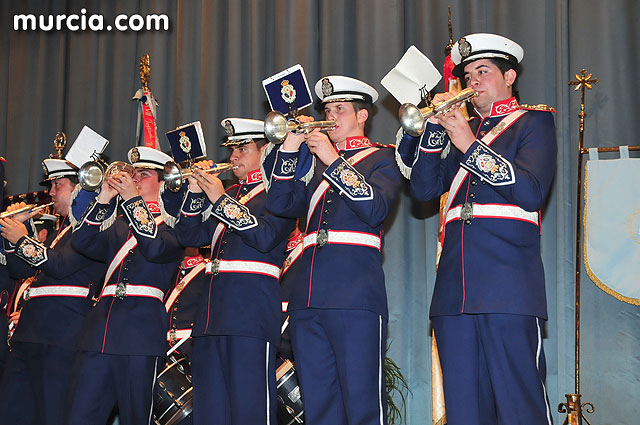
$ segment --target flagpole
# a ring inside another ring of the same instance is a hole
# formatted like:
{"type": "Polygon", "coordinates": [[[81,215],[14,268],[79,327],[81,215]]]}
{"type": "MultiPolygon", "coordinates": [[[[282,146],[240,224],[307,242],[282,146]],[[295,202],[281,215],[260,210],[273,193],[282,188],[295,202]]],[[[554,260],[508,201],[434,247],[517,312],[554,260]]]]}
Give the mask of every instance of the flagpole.
{"type": "Polygon", "coordinates": [[[558,413],[568,413],[563,425],[582,425],[583,419],[587,424],[592,425],[584,415],[584,411],[591,413],[595,412],[595,407],[591,402],[582,403],[580,391],[580,306],[581,295],[580,291],[581,265],[581,240],[582,218],[581,210],[583,186],[583,156],[588,150],[583,147],[584,135],[584,124],[586,115],[585,108],[585,90],[598,83],[598,78],[593,78],[591,73],[587,74],[586,70],[582,69],[580,74],[576,74],[576,81],[569,81],[569,85],[576,86],[575,91],[581,90],[581,103],[579,117],[578,179],[576,210],[576,250],[575,273],[575,320],[574,324],[575,338],[575,392],[571,394],[565,394],[567,401],[558,405],[558,413]]]}

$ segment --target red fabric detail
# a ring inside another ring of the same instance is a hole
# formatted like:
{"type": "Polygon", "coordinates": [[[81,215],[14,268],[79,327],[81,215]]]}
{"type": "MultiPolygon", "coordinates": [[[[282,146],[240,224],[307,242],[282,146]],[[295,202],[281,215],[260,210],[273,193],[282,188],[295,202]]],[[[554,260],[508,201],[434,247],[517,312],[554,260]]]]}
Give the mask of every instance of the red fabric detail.
{"type": "Polygon", "coordinates": [[[143,142],[145,147],[150,147],[159,150],[157,134],[155,117],[149,104],[155,100],[151,92],[145,89],[144,94],[146,101],[141,103],[143,122],[143,142]]]}
{"type": "Polygon", "coordinates": [[[508,114],[517,110],[520,109],[515,97],[511,97],[511,98],[496,102],[493,103],[490,115],[491,116],[508,114]]]}
{"type": "Polygon", "coordinates": [[[453,76],[452,72],[455,66],[451,58],[450,54],[446,56],[443,66],[444,83],[445,91],[449,91],[449,86],[450,80],[457,78],[453,76]]]}
{"type": "Polygon", "coordinates": [[[296,234],[290,237],[287,243],[286,250],[287,252],[290,251],[294,249],[303,242],[303,238],[302,234],[300,230],[296,229],[296,234]]]}
{"type": "Polygon", "coordinates": [[[160,214],[161,212],[158,202],[147,202],[147,206],[149,210],[152,214],[160,214]]]}
{"type": "Polygon", "coordinates": [[[261,175],[260,168],[249,173],[246,180],[246,184],[258,183],[262,181],[262,173],[261,175]]]}
{"type": "Polygon", "coordinates": [[[204,261],[204,258],[200,255],[192,257],[188,257],[184,259],[184,264],[183,268],[187,269],[188,268],[192,268],[201,263],[204,261]]]}
{"type": "Polygon", "coordinates": [[[345,150],[356,149],[367,147],[371,147],[373,145],[372,144],[368,138],[363,136],[364,137],[349,137],[346,139],[346,143],[345,150]]]}

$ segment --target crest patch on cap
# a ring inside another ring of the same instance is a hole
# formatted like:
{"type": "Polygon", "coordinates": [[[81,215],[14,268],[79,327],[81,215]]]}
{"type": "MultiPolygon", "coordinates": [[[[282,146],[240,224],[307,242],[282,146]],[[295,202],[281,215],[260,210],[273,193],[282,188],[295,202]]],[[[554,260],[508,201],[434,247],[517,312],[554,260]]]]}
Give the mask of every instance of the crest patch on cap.
{"type": "Polygon", "coordinates": [[[471,46],[469,42],[463,37],[459,40],[458,45],[458,49],[460,54],[462,58],[465,58],[469,56],[471,52],[471,46]]]}
{"type": "Polygon", "coordinates": [[[328,78],[323,78],[322,81],[322,88],[321,86],[322,92],[324,97],[330,96],[333,92],[334,88],[332,84],[329,80],[328,78]]]}
{"type": "Polygon", "coordinates": [[[233,125],[230,120],[226,120],[224,124],[224,128],[227,136],[229,137],[234,135],[235,134],[235,130],[233,125]]]}
{"type": "Polygon", "coordinates": [[[137,148],[133,148],[131,151],[131,153],[130,158],[132,163],[138,162],[140,158],[140,156],[139,152],[137,148]]]}

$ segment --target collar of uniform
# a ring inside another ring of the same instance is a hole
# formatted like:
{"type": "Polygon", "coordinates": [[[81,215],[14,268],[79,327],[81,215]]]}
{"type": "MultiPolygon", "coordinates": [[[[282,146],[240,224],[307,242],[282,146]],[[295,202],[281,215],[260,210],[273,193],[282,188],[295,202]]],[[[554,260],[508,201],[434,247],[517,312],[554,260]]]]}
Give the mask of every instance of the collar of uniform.
{"type": "Polygon", "coordinates": [[[505,115],[515,111],[519,109],[518,101],[514,98],[516,97],[512,97],[501,101],[495,102],[492,105],[491,111],[489,116],[494,116],[505,115]]]}
{"type": "Polygon", "coordinates": [[[287,243],[286,250],[286,252],[290,251],[294,249],[300,244],[303,242],[303,238],[302,234],[298,229],[296,233],[294,236],[290,237],[287,243]]]}
{"type": "Polygon", "coordinates": [[[182,268],[185,269],[192,268],[201,263],[205,260],[204,259],[201,255],[197,255],[199,256],[187,257],[183,260],[183,263],[182,268]]]}
{"type": "Polygon", "coordinates": [[[247,179],[240,182],[242,184],[247,184],[258,183],[262,181],[262,175],[260,169],[258,169],[248,173],[247,179]]]}
{"type": "Polygon", "coordinates": [[[344,151],[363,148],[372,146],[372,144],[368,138],[363,136],[359,136],[355,137],[348,137],[346,140],[345,149],[339,149],[344,151]]]}
{"type": "Polygon", "coordinates": [[[158,202],[157,202],[149,201],[151,202],[147,202],[147,206],[150,212],[155,215],[158,214],[162,213],[161,212],[158,202]]]}

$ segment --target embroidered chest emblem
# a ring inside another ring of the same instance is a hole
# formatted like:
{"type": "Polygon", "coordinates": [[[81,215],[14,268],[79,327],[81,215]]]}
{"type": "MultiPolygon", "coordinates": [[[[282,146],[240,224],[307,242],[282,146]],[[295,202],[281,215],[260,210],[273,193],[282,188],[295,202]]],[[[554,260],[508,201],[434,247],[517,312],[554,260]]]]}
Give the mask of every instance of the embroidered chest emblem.
{"type": "Polygon", "coordinates": [[[137,206],[133,211],[133,213],[134,219],[144,226],[148,224],[150,220],[149,215],[146,209],[141,206],[137,206]]]}
{"type": "Polygon", "coordinates": [[[346,185],[350,187],[357,187],[360,183],[358,177],[354,171],[348,169],[344,169],[340,174],[340,178],[342,182],[346,185]]]}
{"type": "Polygon", "coordinates": [[[480,154],[476,159],[476,164],[480,170],[484,172],[488,172],[492,173],[496,171],[497,164],[495,159],[489,155],[485,154],[480,154]]]}
{"type": "MultiPolygon", "coordinates": [[[[238,206],[234,204],[227,204],[223,209],[224,215],[228,218],[233,219],[237,219],[242,213],[242,212],[238,206]]],[[[242,203],[242,198],[241,201],[242,203]]]]}

